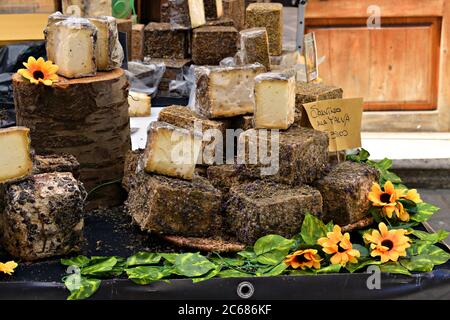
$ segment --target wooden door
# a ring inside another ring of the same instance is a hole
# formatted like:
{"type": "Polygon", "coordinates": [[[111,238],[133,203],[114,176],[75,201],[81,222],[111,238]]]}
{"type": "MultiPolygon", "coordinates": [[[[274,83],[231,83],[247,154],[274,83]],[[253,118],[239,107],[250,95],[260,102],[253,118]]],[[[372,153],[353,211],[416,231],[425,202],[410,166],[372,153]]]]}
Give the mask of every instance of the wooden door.
{"type": "Polygon", "coordinates": [[[320,67],[320,76],[327,83],[343,87],[345,97],[362,96],[365,101],[365,110],[383,110],[387,111],[402,110],[435,110],[437,106],[439,63],[439,49],[441,29],[441,17],[399,17],[381,18],[381,29],[371,29],[367,27],[367,18],[311,18],[306,20],[307,32],[315,31],[316,36],[318,53],[318,57],[325,56],[325,61],[320,67]]]}

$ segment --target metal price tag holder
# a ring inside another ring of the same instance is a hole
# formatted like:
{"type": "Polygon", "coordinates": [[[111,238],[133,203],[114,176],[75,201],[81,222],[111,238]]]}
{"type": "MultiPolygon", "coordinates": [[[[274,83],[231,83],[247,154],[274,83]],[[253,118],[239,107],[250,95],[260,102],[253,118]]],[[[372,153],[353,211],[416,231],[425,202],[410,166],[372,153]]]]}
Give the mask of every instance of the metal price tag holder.
{"type": "Polygon", "coordinates": [[[308,0],[300,0],[298,5],[297,18],[297,24],[296,43],[296,47],[300,55],[302,54],[304,45],[305,20],[305,11],[308,0]]]}

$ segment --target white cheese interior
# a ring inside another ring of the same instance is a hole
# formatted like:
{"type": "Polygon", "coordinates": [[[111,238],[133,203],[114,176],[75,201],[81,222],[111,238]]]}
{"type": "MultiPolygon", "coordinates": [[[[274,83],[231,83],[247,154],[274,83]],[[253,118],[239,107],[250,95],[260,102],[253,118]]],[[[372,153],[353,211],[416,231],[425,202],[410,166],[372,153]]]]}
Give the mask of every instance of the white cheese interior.
{"type": "Polygon", "coordinates": [[[223,4],[222,0],[216,0],[217,17],[219,18],[223,16],[223,4]]]}
{"type": "Polygon", "coordinates": [[[23,177],[31,173],[32,169],[32,162],[30,154],[30,150],[29,129],[17,127],[18,128],[0,129],[0,183],[23,177]]]}
{"type": "Polygon", "coordinates": [[[129,116],[132,117],[139,117],[150,116],[151,114],[151,100],[150,96],[145,95],[147,94],[136,92],[130,91],[129,94],[128,98],[129,108],[129,116]]]}
{"type": "Polygon", "coordinates": [[[255,85],[255,107],[254,118],[255,128],[280,129],[288,129],[294,121],[295,103],[295,81],[294,77],[287,79],[269,79],[258,81],[255,85]]]}
{"type": "Polygon", "coordinates": [[[206,22],[204,4],[203,0],[188,0],[189,12],[191,23],[191,27],[194,28],[205,24],[206,22]]]}
{"type": "Polygon", "coordinates": [[[201,145],[201,139],[195,138],[193,134],[187,130],[181,129],[172,129],[169,127],[152,128],[152,133],[148,137],[152,140],[147,144],[147,148],[152,148],[146,151],[147,156],[145,166],[145,171],[157,173],[189,180],[192,180],[201,145]]]}
{"type": "Polygon", "coordinates": [[[95,30],[78,24],[73,25],[67,24],[63,21],[51,26],[48,30],[48,38],[52,40],[47,45],[47,52],[49,59],[59,66],[58,74],[68,78],[74,78],[95,75],[97,69],[95,59],[95,45],[93,37],[95,30]]]}
{"type": "Polygon", "coordinates": [[[260,67],[258,70],[251,68],[228,69],[220,69],[216,71],[211,71],[209,85],[209,93],[211,101],[211,114],[215,117],[227,117],[244,114],[253,113],[254,105],[254,79],[257,74],[262,72],[260,67]]]}

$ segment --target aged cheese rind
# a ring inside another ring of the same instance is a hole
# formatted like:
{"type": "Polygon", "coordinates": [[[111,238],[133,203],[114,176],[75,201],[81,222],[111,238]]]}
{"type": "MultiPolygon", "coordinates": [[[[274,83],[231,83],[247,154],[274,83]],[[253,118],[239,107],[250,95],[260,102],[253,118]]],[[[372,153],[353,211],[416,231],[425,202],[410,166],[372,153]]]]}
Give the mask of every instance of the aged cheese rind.
{"type": "Polygon", "coordinates": [[[33,174],[37,174],[57,172],[71,172],[75,179],[78,179],[80,174],[80,164],[77,159],[73,155],[69,154],[51,154],[49,155],[35,155],[33,163],[33,174]]]}
{"type": "Polygon", "coordinates": [[[341,99],[343,96],[343,91],[341,88],[320,83],[315,83],[297,82],[296,87],[296,100],[295,121],[295,125],[312,128],[307,115],[306,111],[303,106],[303,104],[322,100],[335,99],[341,99]]]}
{"type": "Polygon", "coordinates": [[[141,117],[150,116],[151,114],[151,97],[144,93],[129,91],[128,101],[129,105],[129,116],[132,117],[141,117]]]}
{"type": "Polygon", "coordinates": [[[219,18],[221,19],[207,21],[205,25],[206,26],[228,26],[235,27],[234,21],[232,19],[226,18],[219,18]]]}
{"type": "Polygon", "coordinates": [[[314,182],[313,185],[321,192],[323,199],[323,214],[321,218],[326,222],[333,220],[334,224],[345,225],[355,223],[368,215],[368,211],[370,207],[370,203],[368,199],[368,195],[374,182],[378,182],[379,176],[379,171],[365,164],[363,164],[346,161],[337,164],[326,176],[321,179],[314,182]]]}
{"type": "Polygon", "coordinates": [[[182,27],[187,28],[195,28],[205,24],[206,23],[205,10],[203,0],[168,0],[168,7],[167,5],[168,17],[165,19],[168,19],[170,24],[174,26],[182,27]]]}
{"type": "Polygon", "coordinates": [[[145,25],[143,24],[133,24],[132,29],[132,60],[138,60],[142,61],[144,58],[144,31],[145,25]]]}
{"type": "Polygon", "coordinates": [[[86,193],[81,183],[74,179],[71,173],[46,173],[33,176],[29,179],[7,186],[5,200],[6,205],[3,213],[0,217],[0,223],[2,234],[2,245],[13,257],[29,261],[68,254],[81,249],[83,238],[83,209],[86,193]]]}
{"type": "Polygon", "coordinates": [[[204,0],[204,7],[206,20],[215,20],[221,18],[223,15],[223,7],[222,0],[204,0]]]}
{"type": "Polygon", "coordinates": [[[291,185],[299,185],[312,182],[321,177],[328,164],[328,133],[317,131],[312,129],[300,127],[292,127],[285,131],[279,132],[279,170],[275,172],[270,172],[262,174],[262,168],[274,167],[270,164],[262,164],[259,158],[256,164],[250,163],[248,151],[253,149],[249,146],[256,144],[260,145],[265,144],[270,152],[272,132],[264,136],[259,135],[259,129],[251,129],[246,131],[239,136],[239,143],[245,146],[245,155],[246,163],[240,165],[244,174],[254,178],[261,178],[291,185]],[[257,139],[252,139],[253,135],[257,139]]]}
{"type": "Polygon", "coordinates": [[[256,63],[260,63],[265,66],[268,71],[270,70],[270,66],[269,45],[267,31],[265,28],[253,28],[240,31],[240,47],[242,52],[243,60],[243,64],[256,63]]]}
{"type": "Polygon", "coordinates": [[[273,56],[281,55],[282,51],[283,27],[283,6],[279,3],[253,3],[248,6],[246,10],[246,24],[247,28],[261,27],[265,27],[267,30],[269,42],[269,49],[270,55],[275,55],[273,56]]]}
{"type": "Polygon", "coordinates": [[[16,180],[28,176],[32,171],[32,165],[33,167],[31,152],[30,130],[25,127],[14,127],[10,128],[0,129],[0,184],[10,181],[16,180]]]}
{"type": "Polygon", "coordinates": [[[45,31],[47,58],[59,66],[58,74],[68,78],[76,78],[94,76],[97,70],[96,57],[96,53],[97,29],[89,20],[81,18],[68,18],[68,19],[48,25],[45,31]]]}
{"type": "Polygon", "coordinates": [[[131,189],[131,185],[136,179],[136,175],[138,171],[139,166],[144,153],[144,149],[139,149],[135,150],[130,150],[126,153],[124,163],[124,173],[122,181],[122,186],[127,192],[131,189]]]}
{"type": "Polygon", "coordinates": [[[142,166],[146,172],[151,173],[151,172],[160,174],[184,179],[188,180],[192,180],[195,168],[201,147],[201,139],[192,131],[180,128],[161,121],[155,121],[150,124],[148,131],[147,143],[143,159],[142,166]]]}
{"type": "Polygon", "coordinates": [[[196,111],[201,114],[209,118],[221,118],[253,113],[254,103],[254,77],[265,71],[264,65],[256,64],[233,67],[198,67],[195,69],[196,81],[196,111]]]}
{"type": "Polygon", "coordinates": [[[223,0],[223,7],[224,17],[227,18],[232,19],[237,30],[241,30],[245,28],[245,9],[246,7],[245,0],[223,0]]]}
{"type": "Polygon", "coordinates": [[[234,27],[212,26],[205,26],[193,30],[192,37],[192,59],[195,65],[219,65],[220,61],[225,58],[234,56],[237,51],[238,32],[234,27]]]}
{"type": "Polygon", "coordinates": [[[224,194],[228,192],[232,186],[253,181],[246,176],[242,175],[239,167],[234,164],[223,164],[221,165],[213,165],[207,167],[207,177],[214,187],[220,190],[224,194]]]}
{"type": "Polygon", "coordinates": [[[180,59],[187,57],[188,53],[187,30],[174,27],[168,23],[154,23],[152,22],[147,25],[144,30],[144,55],[153,58],[180,59]]]}
{"type": "Polygon", "coordinates": [[[204,178],[197,176],[191,181],[187,181],[159,175],[147,174],[141,171],[136,176],[130,187],[129,195],[126,206],[134,222],[144,231],[160,234],[186,236],[215,236],[221,228],[222,220],[220,209],[221,205],[221,193],[216,189],[204,178]]]}
{"type": "Polygon", "coordinates": [[[122,46],[120,44],[118,36],[117,23],[115,18],[106,16],[97,17],[89,18],[89,21],[97,27],[97,35],[96,58],[97,70],[102,71],[108,71],[121,66],[124,58],[124,54],[122,46]]]}
{"type": "Polygon", "coordinates": [[[258,180],[250,183],[238,185],[231,187],[225,217],[225,221],[227,221],[227,229],[236,236],[238,240],[249,245],[254,243],[258,239],[263,236],[271,234],[277,234],[289,238],[298,233],[306,213],[317,215],[322,211],[322,198],[319,191],[308,186],[300,186],[294,187],[267,181],[258,180]]]}
{"type": "Polygon", "coordinates": [[[258,75],[255,79],[255,98],[254,121],[255,128],[280,129],[288,129],[294,121],[295,107],[295,91],[296,87],[295,78],[281,73],[270,72],[258,75]]]}

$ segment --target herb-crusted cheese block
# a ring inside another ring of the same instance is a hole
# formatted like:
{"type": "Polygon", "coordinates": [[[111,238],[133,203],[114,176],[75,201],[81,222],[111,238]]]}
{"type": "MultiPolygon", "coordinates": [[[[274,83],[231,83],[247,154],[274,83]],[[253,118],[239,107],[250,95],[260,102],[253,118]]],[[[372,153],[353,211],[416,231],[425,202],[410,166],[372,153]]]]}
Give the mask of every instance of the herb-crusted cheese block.
{"type": "Polygon", "coordinates": [[[73,155],[69,154],[52,154],[48,155],[37,155],[34,157],[33,170],[33,174],[37,174],[59,172],[71,172],[75,179],[78,179],[80,174],[80,164],[77,159],[73,155]]]}
{"type": "Polygon", "coordinates": [[[212,183],[214,187],[222,191],[223,195],[228,192],[232,186],[252,181],[247,177],[241,174],[240,170],[237,165],[231,164],[223,164],[221,165],[213,165],[207,167],[207,176],[208,180],[212,183]]]}
{"type": "Polygon", "coordinates": [[[24,127],[11,127],[13,128],[0,129],[0,184],[25,177],[31,173],[33,164],[32,164],[29,129],[24,127]]]}
{"type": "Polygon", "coordinates": [[[30,178],[19,183],[11,184],[6,188],[5,199],[6,206],[0,220],[3,247],[14,257],[29,261],[68,254],[81,249],[83,237],[83,209],[86,193],[82,185],[68,172],[47,173],[35,175],[30,178]]]}
{"type": "Polygon", "coordinates": [[[295,117],[295,125],[312,128],[312,126],[309,121],[306,111],[303,106],[303,104],[322,100],[335,99],[341,99],[343,96],[343,91],[341,88],[320,83],[315,83],[297,82],[296,87],[295,117]]]}
{"type": "Polygon", "coordinates": [[[251,3],[246,10],[246,24],[247,28],[261,27],[265,27],[267,30],[269,42],[269,50],[270,54],[276,56],[281,55],[282,51],[283,20],[282,11],[283,13],[283,6],[279,3],[251,3]]]}
{"type": "Polygon", "coordinates": [[[182,27],[187,28],[195,28],[205,24],[206,23],[204,3],[203,0],[168,0],[168,19],[170,24],[174,26],[182,27]]]}
{"type": "Polygon", "coordinates": [[[245,0],[222,0],[223,4],[223,7],[224,17],[231,19],[234,21],[234,26],[235,26],[237,30],[241,30],[245,28],[245,11],[246,5],[245,0]]]}
{"type": "Polygon", "coordinates": [[[124,166],[124,173],[122,181],[122,186],[127,192],[131,189],[131,184],[135,181],[136,176],[141,159],[144,153],[144,149],[139,149],[135,150],[130,150],[126,153],[125,157],[124,166]]]}
{"type": "Polygon", "coordinates": [[[129,91],[128,101],[129,105],[129,116],[132,117],[141,117],[150,116],[151,114],[151,97],[144,93],[129,91]]]}
{"type": "Polygon", "coordinates": [[[145,25],[143,24],[133,24],[132,29],[132,60],[138,60],[142,61],[144,58],[144,31],[145,25]]]}
{"type": "Polygon", "coordinates": [[[89,18],[89,21],[97,27],[97,39],[96,56],[97,70],[102,71],[108,71],[121,66],[123,61],[124,55],[122,46],[120,44],[118,36],[117,24],[116,19],[112,17],[103,16],[101,17],[89,18]]]}
{"type": "Polygon", "coordinates": [[[144,231],[160,234],[186,236],[215,236],[221,228],[222,219],[220,211],[221,203],[221,193],[216,189],[204,178],[197,176],[191,181],[187,181],[159,175],[147,174],[141,171],[137,175],[130,188],[129,195],[126,206],[134,222],[144,231]]]}
{"type": "Polygon", "coordinates": [[[161,121],[155,121],[150,124],[148,131],[147,143],[143,159],[143,167],[147,173],[156,173],[188,180],[192,180],[194,172],[201,146],[201,138],[198,137],[197,134],[189,130],[180,128],[161,121]]]}
{"type": "Polygon", "coordinates": [[[205,14],[206,20],[215,20],[221,18],[223,15],[223,5],[222,0],[204,0],[204,4],[205,14]]]}
{"type": "Polygon", "coordinates": [[[196,81],[196,111],[209,118],[233,117],[234,116],[253,113],[254,103],[254,78],[259,74],[265,72],[264,66],[257,64],[248,65],[233,67],[198,67],[195,69],[196,81]]]}
{"type": "Polygon", "coordinates": [[[368,215],[368,211],[370,207],[370,203],[368,199],[368,195],[374,182],[378,182],[379,176],[379,171],[365,164],[363,164],[346,161],[337,164],[326,176],[319,180],[315,181],[313,185],[319,190],[323,198],[323,214],[322,219],[327,222],[333,220],[334,224],[345,225],[355,223],[368,215]]]}
{"type": "Polygon", "coordinates": [[[232,19],[226,18],[219,18],[221,19],[207,21],[205,25],[206,26],[226,26],[235,27],[234,22],[232,19]]]}
{"type": "Polygon", "coordinates": [[[168,23],[156,23],[152,22],[147,25],[144,30],[144,55],[153,58],[183,59],[183,58],[187,57],[188,49],[187,30],[178,28],[168,23]]]}
{"type": "Polygon", "coordinates": [[[236,55],[237,50],[238,32],[234,27],[218,26],[205,26],[193,30],[192,39],[192,59],[195,65],[218,65],[222,59],[236,55]]]}
{"type": "Polygon", "coordinates": [[[68,78],[76,78],[94,76],[97,70],[96,57],[96,53],[97,29],[89,20],[81,18],[68,18],[68,19],[51,24],[45,29],[46,41],[46,47],[48,59],[52,61],[59,66],[58,74],[68,78]]]}
{"type": "Polygon", "coordinates": [[[286,74],[270,72],[258,75],[255,79],[255,98],[254,121],[255,128],[282,129],[288,129],[294,121],[295,105],[295,90],[296,86],[294,77],[290,77],[286,74]]]}
{"type": "Polygon", "coordinates": [[[268,71],[270,70],[270,66],[269,45],[267,32],[265,28],[253,28],[240,31],[240,47],[242,52],[243,60],[244,64],[255,63],[260,63],[265,66],[268,71]]]}
{"type": "Polygon", "coordinates": [[[291,185],[299,185],[312,182],[321,177],[328,163],[328,133],[317,131],[312,129],[299,127],[292,127],[285,131],[279,132],[278,142],[278,146],[279,157],[273,156],[278,160],[278,164],[270,162],[269,164],[265,163],[259,158],[252,163],[249,152],[252,150],[258,150],[259,146],[266,145],[268,150],[271,150],[272,136],[275,132],[262,131],[266,134],[260,134],[260,129],[251,129],[244,132],[239,136],[239,144],[245,146],[245,164],[240,165],[245,175],[255,178],[261,178],[291,185]]]}
{"type": "Polygon", "coordinates": [[[226,211],[225,219],[228,223],[227,227],[229,231],[235,235],[239,241],[248,244],[252,244],[260,237],[270,234],[277,234],[289,238],[298,233],[306,213],[317,215],[321,213],[322,209],[322,198],[319,191],[308,186],[300,186],[294,187],[263,180],[258,180],[250,183],[232,186],[230,190],[228,205],[226,211]]]}

